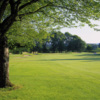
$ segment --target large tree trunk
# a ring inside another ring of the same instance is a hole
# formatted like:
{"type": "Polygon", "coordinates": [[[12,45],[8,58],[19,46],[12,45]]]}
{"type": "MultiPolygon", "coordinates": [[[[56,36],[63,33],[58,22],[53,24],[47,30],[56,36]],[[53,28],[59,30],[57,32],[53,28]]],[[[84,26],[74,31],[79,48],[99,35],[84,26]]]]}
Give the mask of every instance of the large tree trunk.
{"type": "Polygon", "coordinates": [[[8,47],[7,40],[6,36],[0,36],[0,88],[7,87],[8,86],[12,86],[11,82],[9,80],[9,51],[8,47]]]}

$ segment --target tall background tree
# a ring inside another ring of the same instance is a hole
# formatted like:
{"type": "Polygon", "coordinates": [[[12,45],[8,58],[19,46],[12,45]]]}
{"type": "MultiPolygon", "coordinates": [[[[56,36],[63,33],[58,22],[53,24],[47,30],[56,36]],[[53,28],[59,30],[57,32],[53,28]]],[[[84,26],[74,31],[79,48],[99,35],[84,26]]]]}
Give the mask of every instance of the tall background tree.
{"type": "Polygon", "coordinates": [[[93,48],[91,45],[87,45],[86,50],[88,52],[92,52],[93,48]]]}
{"type": "Polygon", "coordinates": [[[16,38],[16,36],[20,36],[22,39],[23,37],[27,40],[28,37],[29,39],[32,34],[28,34],[28,25],[31,24],[31,31],[34,31],[34,34],[37,33],[34,36],[34,39],[40,31],[40,34],[42,30],[48,31],[51,27],[57,26],[55,27],[63,26],[67,26],[65,27],[71,26],[69,27],[73,26],[79,21],[83,23],[87,23],[90,27],[91,25],[91,24],[89,20],[92,19],[96,20],[99,19],[100,13],[100,1],[98,0],[0,0],[0,87],[12,86],[11,82],[9,80],[9,59],[8,40],[10,35],[12,38],[16,38]],[[14,30],[17,30],[18,28],[16,29],[16,26],[20,23],[17,21],[22,21],[23,25],[21,28],[25,31],[21,32],[21,31],[16,33],[14,30]]]}
{"type": "Polygon", "coordinates": [[[51,51],[56,52],[58,51],[61,52],[64,50],[64,40],[65,38],[63,33],[59,32],[52,32],[51,35],[51,51]]]}
{"type": "Polygon", "coordinates": [[[79,37],[76,35],[72,36],[72,39],[69,43],[67,47],[67,50],[70,51],[75,51],[80,52],[84,51],[86,47],[86,43],[79,37]]]}

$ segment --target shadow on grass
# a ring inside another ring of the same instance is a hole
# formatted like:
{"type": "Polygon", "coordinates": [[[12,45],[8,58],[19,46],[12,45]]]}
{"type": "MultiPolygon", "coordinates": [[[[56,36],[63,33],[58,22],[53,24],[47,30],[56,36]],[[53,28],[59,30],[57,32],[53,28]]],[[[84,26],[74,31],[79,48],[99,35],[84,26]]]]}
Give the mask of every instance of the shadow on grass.
{"type": "Polygon", "coordinates": [[[12,87],[10,87],[0,88],[1,93],[2,92],[13,91],[14,90],[21,89],[23,87],[20,85],[15,85],[12,87]]]}
{"type": "Polygon", "coordinates": [[[56,59],[48,59],[34,60],[29,60],[32,61],[64,61],[64,60],[68,61],[66,60],[73,61],[71,60],[75,61],[79,61],[77,60],[81,61],[79,60],[84,61],[89,61],[87,62],[94,61],[100,61],[100,54],[80,54],[75,56],[79,56],[83,58],[74,58],[70,59],[72,58],[68,59],[58,59],[60,58],[56,59]]]}
{"type": "Polygon", "coordinates": [[[71,61],[69,60],[78,61],[78,60],[81,61],[79,60],[86,61],[90,61],[88,62],[93,61],[100,61],[100,54],[78,54],[80,55],[76,55],[81,57],[83,58],[76,58],[72,59],[74,58],[70,59],[44,59],[40,61],[59,61],[67,60],[71,61]]]}
{"type": "Polygon", "coordinates": [[[68,61],[66,60],[71,61],[90,61],[88,62],[93,61],[100,61],[100,58],[81,58],[79,59],[47,59],[35,60],[29,60],[32,61],[66,61],[64,60],[68,61]]]}
{"type": "Polygon", "coordinates": [[[92,54],[81,54],[76,56],[89,56],[87,57],[92,56],[94,57],[95,55],[95,57],[100,56],[100,54],[94,54],[96,53],[92,54]]]}
{"type": "Polygon", "coordinates": [[[70,60],[74,60],[79,61],[77,60],[82,60],[87,61],[85,60],[92,61],[100,61],[100,58],[83,58],[81,59],[48,59],[38,60],[41,61],[57,61],[70,60]]]}

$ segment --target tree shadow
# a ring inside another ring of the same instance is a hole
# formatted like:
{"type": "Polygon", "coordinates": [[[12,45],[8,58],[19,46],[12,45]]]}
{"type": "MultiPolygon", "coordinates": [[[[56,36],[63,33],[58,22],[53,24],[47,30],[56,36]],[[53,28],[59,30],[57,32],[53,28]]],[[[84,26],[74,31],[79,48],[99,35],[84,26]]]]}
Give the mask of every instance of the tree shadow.
{"type": "MultiPolygon", "coordinates": [[[[82,58],[74,58],[70,59],[72,58],[68,59],[70,58],[64,59],[58,59],[60,58],[56,59],[58,58],[54,59],[48,59],[34,60],[35,61],[83,61],[87,62],[100,61],[100,54],[80,54],[75,56],[80,56],[82,58]]],[[[32,61],[33,61],[33,60],[32,59],[32,61]]]]}
{"type": "Polygon", "coordinates": [[[96,54],[95,53],[91,54],[81,54],[76,56],[96,56],[94,57],[99,56],[100,56],[100,54],[96,54]]]}
{"type": "Polygon", "coordinates": [[[79,60],[84,61],[100,61],[100,58],[82,58],[78,59],[43,59],[38,61],[65,61],[63,60],[75,61],[75,60],[78,61],[78,60],[81,61],[79,60]]]}
{"type": "Polygon", "coordinates": [[[81,57],[83,58],[76,58],[72,59],[74,58],[70,59],[44,59],[40,61],[60,61],[67,60],[72,61],[70,60],[76,61],[80,60],[78,61],[82,60],[80,61],[89,61],[87,62],[94,61],[100,61],[100,54],[94,54],[96,53],[92,54],[93,53],[89,54],[82,54],[76,55],[81,57]]]}

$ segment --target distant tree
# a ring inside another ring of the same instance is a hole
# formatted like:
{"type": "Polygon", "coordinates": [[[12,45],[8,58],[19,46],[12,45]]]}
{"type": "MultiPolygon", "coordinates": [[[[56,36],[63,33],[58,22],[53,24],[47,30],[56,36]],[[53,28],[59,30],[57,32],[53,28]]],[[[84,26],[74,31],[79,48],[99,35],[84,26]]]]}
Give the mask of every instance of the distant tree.
{"type": "Polygon", "coordinates": [[[67,47],[72,39],[73,39],[72,35],[68,32],[65,32],[64,36],[65,34],[64,46],[65,44],[65,50],[67,50],[67,47]]]}
{"type": "Polygon", "coordinates": [[[34,44],[36,44],[31,47],[33,47],[33,51],[43,52],[47,53],[45,52],[49,52],[49,50],[48,46],[47,46],[50,40],[50,36],[48,35],[46,38],[41,40],[41,41],[37,39],[36,39],[34,44]]]}
{"type": "MultiPolygon", "coordinates": [[[[65,48],[64,42],[64,39],[60,39],[62,40],[59,40],[58,45],[58,50],[61,54],[62,50],[63,52],[65,48]]],[[[64,37],[63,36],[63,38],[64,38],[64,37]]]]}
{"type": "Polygon", "coordinates": [[[79,37],[75,35],[74,35],[72,40],[70,42],[67,48],[69,52],[70,51],[75,51],[80,52],[84,51],[86,47],[86,43],[79,37]]]}
{"type": "Polygon", "coordinates": [[[42,52],[42,43],[38,41],[35,41],[35,45],[33,47],[32,51],[35,52],[42,52]]]}
{"type": "Polygon", "coordinates": [[[97,44],[91,44],[91,45],[94,51],[95,50],[99,47],[98,46],[97,44]]]}
{"type": "Polygon", "coordinates": [[[51,35],[52,36],[51,39],[51,51],[56,52],[57,51],[62,52],[64,49],[64,40],[65,38],[63,33],[59,32],[52,32],[51,35]]]}
{"type": "Polygon", "coordinates": [[[90,45],[87,45],[86,50],[87,52],[91,52],[93,49],[94,48],[90,45]]]}
{"type": "Polygon", "coordinates": [[[100,53],[100,48],[97,48],[97,49],[93,51],[96,52],[100,53]]]}
{"type": "Polygon", "coordinates": [[[48,45],[50,41],[50,36],[49,36],[45,39],[43,39],[42,44],[42,52],[46,53],[50,52],[50,47],[48,45]]]}
{"type": "Polygon", "coordinates": [[[100,42],[98,45],[99,49],[100,47],[100,42]]]}

